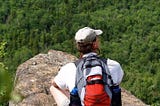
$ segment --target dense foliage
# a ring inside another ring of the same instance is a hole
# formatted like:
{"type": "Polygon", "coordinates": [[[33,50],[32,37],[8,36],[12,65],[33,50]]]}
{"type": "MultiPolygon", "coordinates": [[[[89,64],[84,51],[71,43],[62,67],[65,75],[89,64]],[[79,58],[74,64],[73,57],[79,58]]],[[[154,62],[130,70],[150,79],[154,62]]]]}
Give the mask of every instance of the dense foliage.
{"type": "Polygon", "coordinates": [[[8,69],[10,73],[14,76],[17,66],[28,59],[37,54],[41,52],[45,52],[50,49],[54,49],[63,51],[77,55],[73,40],[75,32],[80,28],[85,26],[89,26],[95,28],[101,28],[104,32],[101,38],[102,43],[101,46],[101,55],[109,58],[114,59],[120,62],[125,72],[125,76],[123,81],[122,86],[131,92],[146,103],[153,105],[160,105],[160,63],[160,5],[160,1],[154,0],[85,0],[0,0],[0,42],[6,42],[0,44],[5,46],[5,50],[0,51],[0,55],[5,53],[5,55],[1,56],[0,60],[8,69]]]}
{"type": "MultiPolygon", "coordinates": [[[[7,70],[7,67],[3,64],[4,63],[0,61],[0,106],[3,105],[7,105],[8,103],[7,102],[10,97],[10,95],[9,95],[12,90],[12,82],[11,78],[12,78],[7,70]]],[[[4,52],[6,42],[2,41],[4,42],[0,42],[0,57],[1,59],[4,55],[5,57],[5,50],[4,52]]]]}

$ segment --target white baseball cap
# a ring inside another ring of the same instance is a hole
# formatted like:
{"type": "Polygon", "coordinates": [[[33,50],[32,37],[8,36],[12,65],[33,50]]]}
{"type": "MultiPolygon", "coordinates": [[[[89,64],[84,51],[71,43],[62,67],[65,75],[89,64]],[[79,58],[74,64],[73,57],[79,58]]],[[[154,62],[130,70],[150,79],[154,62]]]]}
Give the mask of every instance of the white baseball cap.
{"type": "Polygon", "coordinates": [[[89,27],[85,27],[80,29],[76,32],[75,39],[77,43],[86,43],[93,42],[96,37],[97,36],[103,33],[102,30],[98,29],[98,30],[93,29],[89,27]]]}

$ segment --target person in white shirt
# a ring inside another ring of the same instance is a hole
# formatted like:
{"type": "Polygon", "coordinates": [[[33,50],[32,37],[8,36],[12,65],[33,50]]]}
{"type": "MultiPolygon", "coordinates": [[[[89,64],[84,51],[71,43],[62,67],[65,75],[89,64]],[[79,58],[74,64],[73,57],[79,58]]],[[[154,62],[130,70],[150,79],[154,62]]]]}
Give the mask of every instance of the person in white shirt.
{"type": "MultiPolygon", "coordinates": [[[[68,106],[70,101],[69,98],[70,95],[69,94],[75,86],[76,74],[76,67],[74,63],[69,63],[65,65],[61,67],[61,68],[57,75],[52,80],[52,84],[50,88],[50,91],[54,98],[58,106],[68,106]]],[[[77,46],[77,48],[80,53],[80,58],[83,58],[92,55],[98,55],[99,47],[100,46],[99,44],[98,35],[100,35],[103,33],[102,30],[96,30],[89,27],[85,27],[80,29],[76,32],[75,39],[77,46]]],[[[111,75],[114,83],[115,84],[119,85],[121,83],[124,73],[120,65],[117,61],[109,59],[107,59],[107,65],[109,69],[111,75]]]]}

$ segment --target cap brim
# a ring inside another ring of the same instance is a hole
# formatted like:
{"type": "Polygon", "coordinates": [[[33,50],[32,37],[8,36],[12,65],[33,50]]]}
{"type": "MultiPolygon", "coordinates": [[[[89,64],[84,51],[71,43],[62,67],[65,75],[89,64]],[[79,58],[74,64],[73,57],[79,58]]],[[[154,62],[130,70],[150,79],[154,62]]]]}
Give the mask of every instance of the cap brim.
{"type": "Polygon", "coordinates": [[[96,35],[100,35],[104,32],[101,30],[94,30],[96,34],[96,35]]]}

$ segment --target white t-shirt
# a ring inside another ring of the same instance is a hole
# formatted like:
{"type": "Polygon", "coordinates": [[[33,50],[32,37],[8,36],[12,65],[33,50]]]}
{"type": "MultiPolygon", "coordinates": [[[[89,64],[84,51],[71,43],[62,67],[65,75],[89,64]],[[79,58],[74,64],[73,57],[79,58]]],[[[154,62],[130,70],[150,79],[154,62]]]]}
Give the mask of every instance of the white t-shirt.
{"type": "MultiPolygon", "coordinates": [[[[74,87],[75,86],[76,72],[76,67],[74,63],[69,63],[61,67],[60,71],[58,73],[55,77],[54,80],[57,85],[62,89],[69,89],[70,93],[71,91],[74,87]]],[[[113,81],[113,82],[117,84],[117,85],[121,83],[124,73],[119,63],[113,60],[109,59],[107,59],[107,65],[111,74],[113,81]]],[[[95,53],[91,53],[83,55],[83,57],[85,57],[91,55],[98,55],[95,53]]]]}

